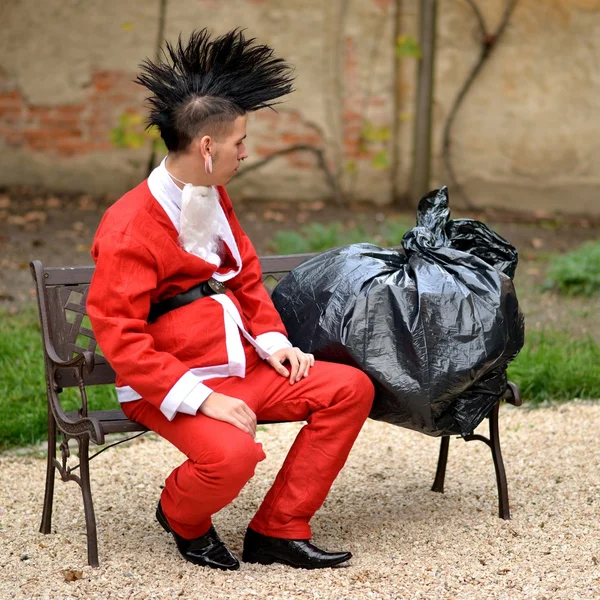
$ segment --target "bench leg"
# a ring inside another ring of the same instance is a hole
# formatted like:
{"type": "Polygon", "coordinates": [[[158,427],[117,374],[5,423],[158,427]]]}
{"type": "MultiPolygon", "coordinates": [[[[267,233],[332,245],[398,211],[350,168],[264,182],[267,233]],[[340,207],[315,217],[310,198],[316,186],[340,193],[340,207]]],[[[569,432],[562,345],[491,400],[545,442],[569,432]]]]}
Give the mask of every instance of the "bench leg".
{"type": "Polygon", "coordinates": [[[53,499],[56,465],[56,444],[57,440],[56,423],[50,408],[48,406],[48,441],[47,460],[46,479],[42,518],[40,528],[40,532],[44,534],[51,534],[51,527],[53,504],[53,499]]]}
{"type": "Polygon", "coordinates": [[[435,492],[442,493],[444,492],[444,486],[450,438],[449,436],[443,436],[441,439],[440,449],[437,468],[434,482],[431,489],[435,492]]]}
{"type": "Polygon", "coordinates": [[[91,491],[89,471],[89,437],[84,435],[78,439],[79,445],[80,475],[81,485],[83,500],[86,525],[87,542],[88,562],[92,567],[99,567],[98,557],[97,536],[96,523],[91,491]]]}
{"type": "Polygon", "coordinates": [[[499,438],[499,427],[498,416],[500,403],[497,403],[491,412],[489,418],[490,446],[492,453],[496,475],[499,505],[499,517],[505,520],[510,520],[510,515],[509,502],[507,480],[501,450],[499,438]]]}
{"type": "Polygon", "coordinates": [[[499,439],[499,431],[498,418],[500,402],[497,402],[488,415],[490,438],[477,434],[472,434],[464,437],[465,441],[472,441],[476,440],[484,442],[491,450],[495,469],[499,507],[499,517],[505,520],[510,520],[510,514],[507,481],[499,439]]]}

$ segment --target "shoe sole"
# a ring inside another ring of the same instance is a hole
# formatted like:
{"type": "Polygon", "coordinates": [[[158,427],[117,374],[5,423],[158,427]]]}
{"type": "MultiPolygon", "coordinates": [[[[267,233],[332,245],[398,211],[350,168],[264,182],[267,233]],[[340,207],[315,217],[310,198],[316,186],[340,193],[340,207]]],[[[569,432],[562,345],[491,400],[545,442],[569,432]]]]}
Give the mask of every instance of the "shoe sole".
{"type": "Polygon", "coordinates": [[[286,561],[285,559],[277,558],[269,555],[259,554],[244,554],[241,561],[255,564],[268,565],[278,563],[297,568],[309,569],[310,570],[335,567],[350,560],[350,558],[346,558],[331,562],[326,565],[303,565],[295,564],[290,561],[286,561]]]}

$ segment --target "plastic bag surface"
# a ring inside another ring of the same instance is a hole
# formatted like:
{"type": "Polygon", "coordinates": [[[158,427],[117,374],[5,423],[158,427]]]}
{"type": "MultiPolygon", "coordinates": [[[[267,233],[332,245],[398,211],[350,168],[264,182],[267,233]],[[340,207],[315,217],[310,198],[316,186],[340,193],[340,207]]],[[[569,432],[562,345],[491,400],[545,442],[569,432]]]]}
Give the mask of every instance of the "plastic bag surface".
{"type": "Polygon", "coordinates": [[[447,187],[426,195],[419,204],[416,226],[401,239],[404,253],[367,244],[356,244],[324,252],[294,269],[277,285],[272,296],[293,344],[323,360],[350,364],[364,370],[375,383],[376,395],[370,417],[435,436],[471,433],[494,405],[506,388],[506,367],[522,347],[524,339],[524,324],[512,280],[518,259],[516,249],[482,223],[468,219],[450,221],[447,187]]]}

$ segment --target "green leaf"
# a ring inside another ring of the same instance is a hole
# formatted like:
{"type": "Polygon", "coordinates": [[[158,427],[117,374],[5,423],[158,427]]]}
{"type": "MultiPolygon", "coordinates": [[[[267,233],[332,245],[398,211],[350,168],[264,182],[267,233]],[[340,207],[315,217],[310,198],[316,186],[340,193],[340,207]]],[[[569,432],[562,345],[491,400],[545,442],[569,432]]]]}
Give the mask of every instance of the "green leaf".
{"type": "Polygon", "coordinates": [[[151,141],[156,134],[154,132],[149,133],[145,130],[144,123],[144,119],[140,114],[127,112],[120,115],[118,119],[118,125],[110,131],[110,136],[112,144],[118,148],[137,149],[141,148],[151,141]]]}
{"type": "Polygon", "coordinates": [[[388,154],[386,150],[380,150],[373,158],[371,161],[371,165],[375,168],[379,170],[384,170],[389,168],[389,158],[388,154]]]}
{"type": "Polygon", "coordinates": [[[376,126],[369,122],[366,122],[364,127],[361,133],[361,138],[368,142],[384,142],[388,141],[391,137],[391,131],[389,126],[376,126]]]}
{"type": "Polygon", "coordinates": [[[401,58],[405,58],[422,59],[422,51],[420,45],[413,36],[404,35],[397,37],[396,44],[396,55],[401,58]]]}

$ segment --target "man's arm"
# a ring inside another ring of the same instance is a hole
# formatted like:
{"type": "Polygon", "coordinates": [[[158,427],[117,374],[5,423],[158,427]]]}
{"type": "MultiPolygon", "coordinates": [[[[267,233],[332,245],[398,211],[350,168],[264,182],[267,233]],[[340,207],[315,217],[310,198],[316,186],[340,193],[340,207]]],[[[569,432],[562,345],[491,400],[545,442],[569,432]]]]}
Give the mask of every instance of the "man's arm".
{"type": "Polygon", "coordinates": [[[243,230],[236,216],[229,198],[224,188],[219,188],[228,219],[242,260],[242,269],[236,276],[227,282],[228,287],[232,290],[241,305],[244,316],[250,324],[252,332],[257,342],[268,356],[267,361],[281,375],[289,378],[292,385],[308,375],[310,367],[314,366],[314,357],[292,346],[287,337],[287,333],[280,316],[262,282],[262,273],[259,260],[253,245],[243,230]],[[289,363],[289,369],[285,368],[284,363],[289,363]]]}
{"type": "Polygon", "coordinates": [[[262,273],[259,260],[253,245],[243,230],[236,216],[231,202],[224,188],[218,187],[219,191],[232,232],[238,248],[242,263],[242,267],[239,273],[227,282],[227,287],[232,290],[241,306],[244,317],[250,324],[252,332],[259,344],[269,355],[281,349],[291,347],[283,322],[262,282],[262,273]]]}
{"type": "Polygon", "coordinates": [[[98,343],[109,363],[120,377],[138,394],[161,410],[171,421],[178,411],[193,414],[213,391],[200,382],[182,362],[169,353],[156,351],[152,337],[146,331],[151,291],[155,289],[158,281],[158,268],[153,257],[144,246],[125,234],[117,233],[102,236],[95,241],[92,253],[97,266],[90,287],[87,302],[87,309],[98,343]]]}

